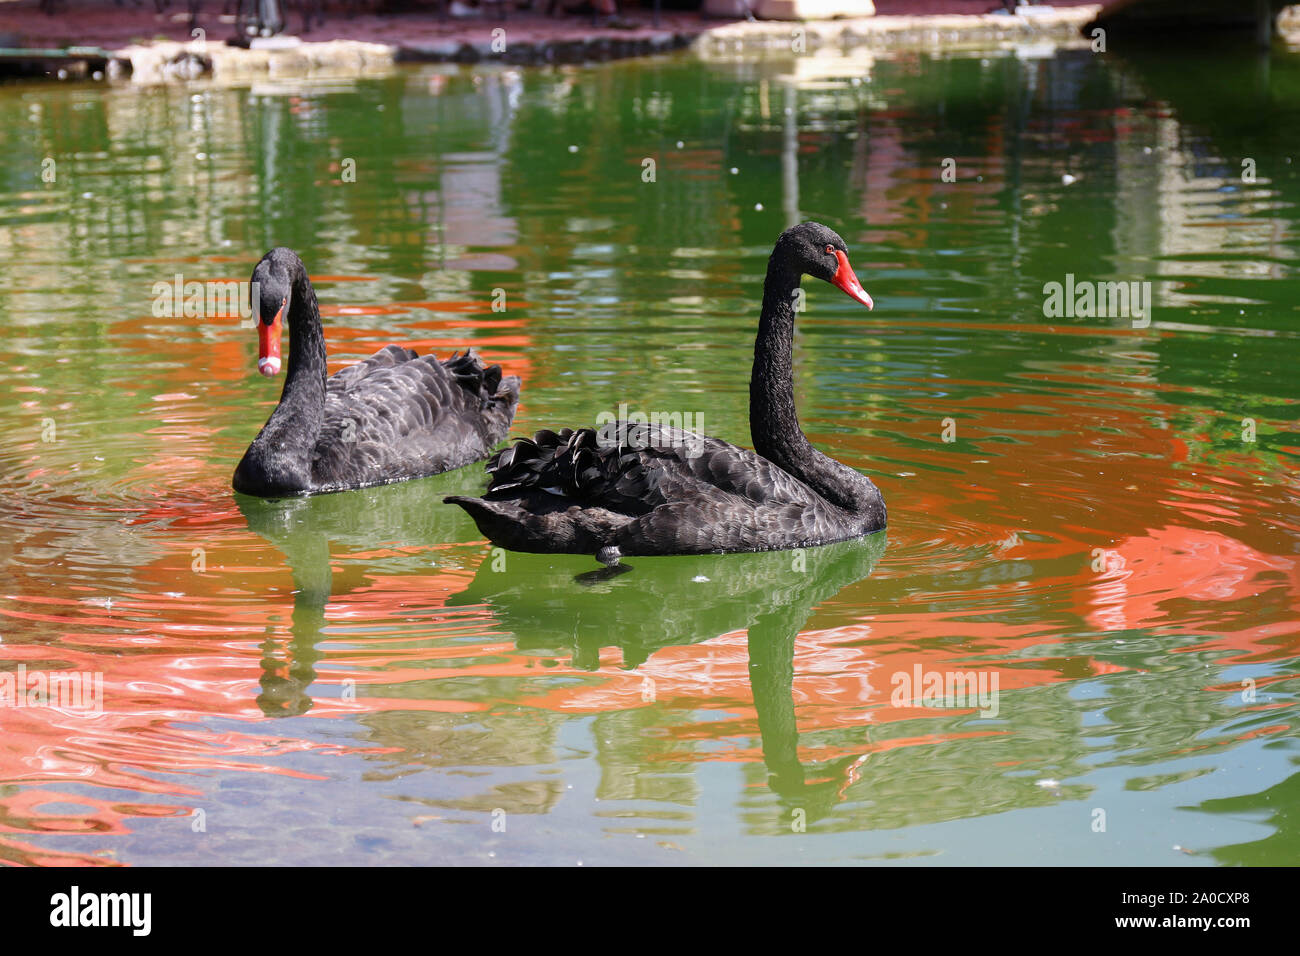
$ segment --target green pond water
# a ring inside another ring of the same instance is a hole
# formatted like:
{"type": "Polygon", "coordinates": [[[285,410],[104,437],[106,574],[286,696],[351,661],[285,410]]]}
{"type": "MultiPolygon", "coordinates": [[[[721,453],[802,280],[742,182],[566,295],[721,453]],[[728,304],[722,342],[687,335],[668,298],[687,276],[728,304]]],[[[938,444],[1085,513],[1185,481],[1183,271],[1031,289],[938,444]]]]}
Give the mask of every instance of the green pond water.
{"type": "Polygon", "coordinates": [[[690,55],[585,68],[413,70],[361,81],[268,81],[248,87],[0,87],[0,862],[24,864],[861,863],[1291,864],[1299,861],[1300,518],[1298,514],[1300,55],[1219,50],[1178,55],[1024,51],[705,63],[690,55]],[[226,310],[167,308],[168,287],[245,280],[268,247],[294,247],[316,281],[333,369],[396,341],[441,354],[471,346],[524,381],[514,433],[592,423],[601,411],[689,415],[697,429],[748,447],[748,375],[766,259],[779,232],[806,217],[837,229],[876,308],[871,312],[811,279],[794,346],[798,411],[814,444],[877,481],[890,507],[887,534],[809,552],[629,560],[631,572],[594,580],[592,558],[495,553],[444,495],[483,489],[482,467],[385,488],[281,502],[234,496],[229,475],[279,395],[256,371],[257,336],[226,310]],[[1052,311],[1049,283],[1146,287],[1150,308],[1052,311]],[[64,674],[85,675],[83,700],[42,698],[39,688],[64,674]],[[984,697],[948,694],[968,676],[984,697]]]}

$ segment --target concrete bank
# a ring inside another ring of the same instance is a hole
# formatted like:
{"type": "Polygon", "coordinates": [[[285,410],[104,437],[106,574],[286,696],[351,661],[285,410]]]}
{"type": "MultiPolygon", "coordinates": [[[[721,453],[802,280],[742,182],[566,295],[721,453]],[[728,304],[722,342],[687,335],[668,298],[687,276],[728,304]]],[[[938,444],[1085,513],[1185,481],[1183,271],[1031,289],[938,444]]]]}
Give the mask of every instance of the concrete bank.
{"type": "Polygon", "coordinates": [[[776,53],[782,55],[831,47],[881,52],[923,51],[992,48],[1023,44],[1082,45],[1089,43],[1081,29],[1097,15],[1100,4],[1059,8],[1034,8],[1017,16],[991,15],[879,16],[855,19],[797,22],[741,22],[722,25],[702,32],[694,45],[703,58],[747,57],[755,54],[776,53]]]}
{"type": "Polygon", "coordinates": [[[516,65],[574,64],[660,54],[689,46],[700,34],[687,32],[647,31],[631,35],[624,33],[596,33],[590,36],[511,40],[508,26],[504,35],[496,37],[448,38],[392,45],[351,40],[304,42],[290,41],[276,49],[232,47],[224,44],[161,42],[125,47],[116,53],[117,64],[110,71],[111,78],[129,78],[138,83],[155,83],[208,77],[227,82],[259,77],[320,76],[362,76],[385,72],[398,63],[462,63],[497,62],[516,65]]]}
{"type": "MultiPolygon", "coordinates": [[[[1080,29],[1097,15],[1099,4],[1054,8],[1039,7],[1014,15],[875,16],[852,19],[809,21],[718,22],[694,17],[672,16],[657,30],[647,19],[632,29],[588,29],[572,18],[568,20],[513,18],[503,23],[479,21],[461,26],[418,29],[416,21],[400,40],[391,29],[381,36],[334,37],[316,40],[276,38],[273,45],[244,48],[210,40],[157,39],[104,47],[107,60],[101,71],[110,79],[150,84],[211,78],[221,82],[241,82],[266,77],[338,77],[378,75],[402,63],[464,63],[497,62],[515,65],[577,64],[662,54],[692,46],[705,59],[796,54],[826,48],[878,52],[999,47],[1014,44],[1074,45],[1085,42],[1080,29]]],[[[88,71],[74,68],[62,72],[68,76],[86,75],[88,71]]]]}

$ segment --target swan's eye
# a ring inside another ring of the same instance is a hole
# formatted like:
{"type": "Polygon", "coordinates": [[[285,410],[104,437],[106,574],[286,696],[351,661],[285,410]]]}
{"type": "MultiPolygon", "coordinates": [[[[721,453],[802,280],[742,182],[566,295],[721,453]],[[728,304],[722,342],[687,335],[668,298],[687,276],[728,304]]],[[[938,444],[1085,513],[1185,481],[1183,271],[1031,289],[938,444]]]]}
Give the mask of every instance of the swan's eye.
{"type": "Polygon", "coordinates": [[[829,254],[833,254],[835,250],[834,249],[833,245],[828,244],[826,247],[826,252],[829,254]]]}

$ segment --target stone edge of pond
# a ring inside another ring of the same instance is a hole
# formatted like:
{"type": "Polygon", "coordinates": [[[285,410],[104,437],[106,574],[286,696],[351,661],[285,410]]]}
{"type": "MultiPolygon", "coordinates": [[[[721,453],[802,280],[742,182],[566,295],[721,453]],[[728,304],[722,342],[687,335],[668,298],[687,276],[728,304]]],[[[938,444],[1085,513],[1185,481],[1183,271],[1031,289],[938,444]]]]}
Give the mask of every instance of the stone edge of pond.
{"type": "Polygon", "coordinates": [[[787,56],[833,48],[886,52],[910,50],[968,49],[1020,43],[1078,44],[1086,41],[1080,30],[1098,14],[1100,4],[1056,9],[1031,16],[968,15],[886,16],[820,21],[777,21],[731,22],[684,31],[606,32],[584,37],[567,36],[508,42],[503,50],[494,49],[494,40],[449,38],[395,45],[349,40],[298,43],[275,49],[251,49],[212,43],[203,46],[175,41],[129,46],[113,52],[105,70],[109,78],[152,84],[208,78],[233,82],[259,78],[352,77],[380,74],[401,63],[545,65],[590,63],[662,54],[692,46],[704,60],[779,54],[787,56]]]}
{"type": "Polygon", "coordinates": [[[798,45],[808,52],[830,48],[876,52],[929,51],[998,47],[1014,44],[1080,45],[1089,43],[1082,30],[1101,11],[1101,3],[1055,9],[1031,15],[957,15],[887,16],[821,21],[787,22],[768,21],[730,23],[702,32],[695,46],[700,55],[709,59],[777,53],[787,57],[799,55],[798,45]]]}

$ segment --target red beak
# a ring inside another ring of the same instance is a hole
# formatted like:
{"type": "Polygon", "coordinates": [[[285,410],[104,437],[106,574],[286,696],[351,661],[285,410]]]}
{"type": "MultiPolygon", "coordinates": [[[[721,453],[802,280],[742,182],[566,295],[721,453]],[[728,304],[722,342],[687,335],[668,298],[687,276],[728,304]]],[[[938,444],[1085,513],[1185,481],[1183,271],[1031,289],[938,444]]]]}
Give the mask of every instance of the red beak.
{"type": "Polygon", "coordinates": [[[873,300],[863,288],[849,263],[846,253],[836,249],[835,253],[839,264],[837,270],[832,279],[832,283],[852,298],[864,305],[870,310],[874,307],[873,300]]]}
{"type": "Polygon", "coordinates": [[[271,323],[258,322],[259,344],[258,370],[264,375],[270,377],[277,375],[281,367],[281,341],[282,319],[284,308],[283,304],[271,323]]]}

